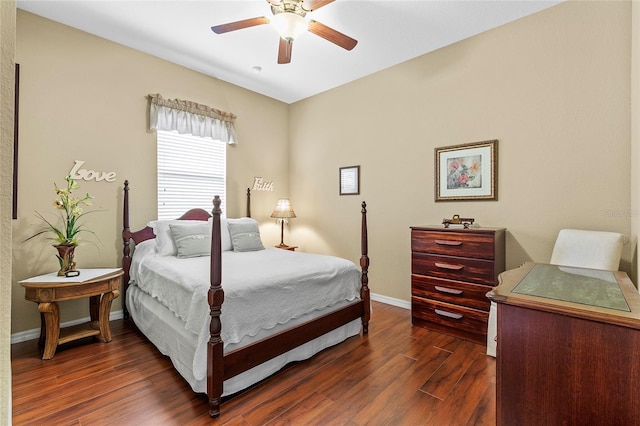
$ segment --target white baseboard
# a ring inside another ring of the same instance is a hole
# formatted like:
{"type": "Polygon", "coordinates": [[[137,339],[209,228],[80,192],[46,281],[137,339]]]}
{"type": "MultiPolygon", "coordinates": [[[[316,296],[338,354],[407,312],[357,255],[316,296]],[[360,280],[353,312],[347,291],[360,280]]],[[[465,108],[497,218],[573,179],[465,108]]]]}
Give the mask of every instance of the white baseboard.
{"type": "MultiPolygon", "coordinates": [[[[38,329],[33,329],[15,333],[11,335],[11,344],[13,344],[34,339],[38,339],[40,335],[40,328],[36,328],[38,329]]],[[[90,321],[89,317],[79,319],[59,324],[61,328],[64,327],[71,326],[84,323],[90,321]]],[[[123,318],[123,310],[118,311],[112,312],[110,314],[110,321],[123,318]]]]}
{"type": "Polygon", "coordinates": [[[379,294],[372,293],[370,294],[372,300],[387,304],[406,309],[411,309],[411,305],[410,302],[404,300],[393,298],[379,294]]]}
{"type": "MultiPolygon", "coordinates": [[[[371,299],[383,303],[407,309],[411,308],[410,302],[378,294],[371,293],[371,299]]],[[[38,328],[15,333],[11,335],[11,344],[22,342],[39,338],[40,334],[40,329],[38,328]]],[[[88,322],[91,318],[87,317],[80,319],[66,322],[60,324],[60,328],[88,322]]],[[[124,318],[123,317],[123,311],[121,310],[110,313],[110,321],[124,318]]]]}

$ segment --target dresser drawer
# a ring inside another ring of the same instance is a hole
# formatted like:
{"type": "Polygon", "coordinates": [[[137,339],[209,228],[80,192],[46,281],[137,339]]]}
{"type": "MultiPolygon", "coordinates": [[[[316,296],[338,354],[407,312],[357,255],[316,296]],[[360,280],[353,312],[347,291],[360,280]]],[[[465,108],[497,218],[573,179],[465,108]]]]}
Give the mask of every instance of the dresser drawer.
{"type": "Polygon", "coordinates": [[[488,311],[490,307],[490,301],[485,295],[490,289],[486,286],[425,276],[412,274],[412,285],[411,294],[415,296],[427,298],[454,304],[470,307],[481,310],[488,311]]]}
{"type": "Polygon", "coordinates": [[[430,231],[412,230],[411,249],[415,252],[420,252],[484,259],[494,259],[495,247],[494,235],[492,233],[486,234],[455,232],[438,232],[430,231]]]}
{"type": "Polygon", "coordinates": [[[413,296],[412,299],[412,316],[424,321],[432,322],[438,325],[452,328],[462,330],[466,333],[482,335],[486,335],[488,319],[488,312],[473,309],[451,304],[413,296]]]}
{"type": "Polygon", "coordinates": [[[427,275],[445,279],[471,282],[491,286],[496,286],[495,265],[492,261],[485,260],[434,255],[425,253],[412,252],[412,274],[427,275]]]}

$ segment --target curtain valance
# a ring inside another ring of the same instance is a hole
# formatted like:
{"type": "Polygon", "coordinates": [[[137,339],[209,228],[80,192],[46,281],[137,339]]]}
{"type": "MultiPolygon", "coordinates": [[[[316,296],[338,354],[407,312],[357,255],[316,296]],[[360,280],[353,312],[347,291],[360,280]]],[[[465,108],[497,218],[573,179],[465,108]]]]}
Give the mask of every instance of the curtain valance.
{"type": "Polygon", "coordinates": [[[160,94],[150,94],[150,130],[164,130],[169,131],[174,130],[182,134],[190,134],[195,136],[208,137],[231,144],[236,144],[236,139],[234,123],[236,115],[190,101],[175,99],[164,99],[160,94]]]}

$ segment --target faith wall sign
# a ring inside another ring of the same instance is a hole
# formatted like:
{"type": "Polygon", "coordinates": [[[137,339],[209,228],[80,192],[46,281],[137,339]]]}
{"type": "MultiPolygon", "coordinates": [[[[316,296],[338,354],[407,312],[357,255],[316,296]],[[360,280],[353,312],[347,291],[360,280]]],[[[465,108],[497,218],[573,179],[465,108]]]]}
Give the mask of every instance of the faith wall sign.
{"type": "Polygon", "coordinates": [[[272,181],[265,181],[260,177],[255,177],[253,186],[252,190],[255,191],[273,191],[274,189],[274,182],[272,181]]]}

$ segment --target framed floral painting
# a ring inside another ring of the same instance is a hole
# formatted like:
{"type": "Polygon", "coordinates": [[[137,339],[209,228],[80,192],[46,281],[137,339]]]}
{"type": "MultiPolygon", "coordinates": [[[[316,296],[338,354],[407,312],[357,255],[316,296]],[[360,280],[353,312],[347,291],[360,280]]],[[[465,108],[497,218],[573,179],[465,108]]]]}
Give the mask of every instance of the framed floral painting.
{"type": "Polygon", "coordinates": [[[497,156],[498,140],[490,140],[439,148],[435,148],[435,201],[482,200],[497,200],[497,156]]]}

